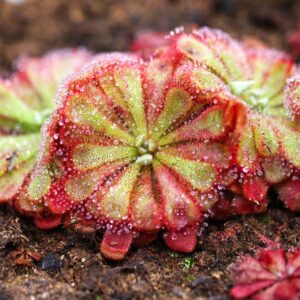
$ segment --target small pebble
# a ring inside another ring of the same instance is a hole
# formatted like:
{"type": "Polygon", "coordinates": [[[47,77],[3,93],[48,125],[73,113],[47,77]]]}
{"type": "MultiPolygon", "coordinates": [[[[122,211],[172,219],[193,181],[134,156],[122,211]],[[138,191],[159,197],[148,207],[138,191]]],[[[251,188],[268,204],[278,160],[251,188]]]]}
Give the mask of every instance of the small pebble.
{"type": "Polygon", "coordinates": [[[58,270],[63,267],[63,261],[56,256],[55,254],[49,253],[44,256],[39,264],[42,269],[43,270],[49,272],[57,271],[58,270]]]}

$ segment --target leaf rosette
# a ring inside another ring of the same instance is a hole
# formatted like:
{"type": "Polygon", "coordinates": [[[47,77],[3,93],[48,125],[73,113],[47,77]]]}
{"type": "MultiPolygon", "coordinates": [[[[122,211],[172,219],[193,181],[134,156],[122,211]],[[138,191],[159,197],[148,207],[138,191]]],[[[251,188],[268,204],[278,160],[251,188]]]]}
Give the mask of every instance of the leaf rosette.
{"type": "Polygon", "coordinates": [[[66,50],[53,51],[40,58],[24,58],[18,61],[17,70],[10,78],[0,80],[0,190],[0,202],[7,202],[14,197],[26,177],[32,170],[36,161],[40,139],[40,129],[43,123],[55,107],[53,99],[55,93],[58,85],[67,74],[78,70],[85,63],[91,59],[91,54],[83,49],[64,49],[66,50]]]}
{"type": "MultiPolygon", "coordinates": [[[[296,71],[296,67],[291,57],[284,53],[263,47],[257,47],[237,42],[228,35],[220,31],[207,28],[202,28],[190,34],[180,33],[169,37],[169,45],[159,52],[157,56],[167,57],[176,62],[189,61],[196,62],[204,66],[224,83],[233,95],[239,98],[244,108],[239,110],[231,149],[238,172],[234,183],[228,190],[228,196],[223,198],[214,209],[217,218],[236,213],[262,212],[267,206],[267,196],[268,187],[291,179],[298,180],[300,171],[300,128],[298,116],[299,112],[299,80],[297,76],[289,80],[286,88],[287,79],[296,71]]],[[[282,199],[288,208],[295,210],[295,203],[290,203],[288,199],[282,199]]]]}
{"type": "Polygon", "coordinates": [[[262,249],[255,257],[247,256],[240,260],[240,262],[235,265],[235,285],[230,292],[233,299],[273,300],[280,299],[299,299],[300,295],[300,252],[298,248],[293,251],[286,252],[282,249],[262,249]]]}
{"type": "Polygon", "coordinates": [[[164,237],[167,245],[174,250],[189,252],[193,250],[196,244],[197,229],[205,214],[219,198],[220,178],[228,173],[232,157],[227,142],[229,135],[233,132],[240,103],[224,83],[204,66],[193,62],[178,64],[160,58],[146,61],[135,55],[110,54],[102,56],[80,73],[72,76],[61,89],[58,95],[58,107],[43,129],[43,142],[42,153],[35,171],[18,197],[17,204],[21,211],[34,212],[36,225],[47,228],[47,217],[52,223],[56,216],[66,224],[85,231],[106,229],[100,249],[105,256],[114,259],[122,259],[133,241],[139,244],[153,240],[162,228],[165,232],[164,237]]]}

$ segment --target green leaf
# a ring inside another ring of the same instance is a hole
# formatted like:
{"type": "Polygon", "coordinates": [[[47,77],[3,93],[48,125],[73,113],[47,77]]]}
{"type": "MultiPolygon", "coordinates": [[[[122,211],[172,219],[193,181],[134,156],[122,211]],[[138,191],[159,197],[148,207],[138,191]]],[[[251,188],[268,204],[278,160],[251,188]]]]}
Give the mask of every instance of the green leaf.
{"type": "Polygon", "coordinates": [[[16,168],[9,172],[6,172],[4,175],[0,176],[0,203],[8,201],[15,196],[17,192],[22,185],[26,177],[34,167],[35,159],[31,159],[27,161],[26,161],[21,164],[16,168]]]}
{"type": "Polygon", "coordinates": [[[136,147],[122,146],[103,146],[92,144],[78,144],[74,149],[72,158],[74,165],[77,170],[86,170],[101,166],[103,164],[126,158],[128,162],[136,158],[138,153],[136,147]]]}
{"type": "Polygon", "coordinates": [[[68,109],[68,115],[71,121],[75,124],[86,126],[90,126],[94,130],[102,132],[109,137],[113,137],[126,143],[126,142],[134,144],[134,137],[124,130],[111,120],[111,116],[106,114],[99,105],[97,106],[89,102],[81,96],[74,96],[72,100],[70,101],[68,109]]]}
{"type": "Polygon", "coordinates": [[[112,162],[102,165],[96,169],[89,170],[84,173],[79,174],[74,176],[66,181],[65,185],[65,189],[67,193],[73,202],[82,201],[89,197],[97,188],[100,185],[110,176],[123,167],[128,163],[124,160],[120,161],[112,162]]]}
{"type": "Polygon", "coordinates": [[[159,228],[161,216],[160,217],[159,206],[155,198],[154,189],[151,176],[152,176],[150,168],[144,168],[138,178],[135,184],[132,195],[131,200],[132,205],[131,214],[135,224],[135,227],[140,229],[142,231],[155,231],[159,228]]]}
{"type": "Polygon", "coordinates": [[[209,47],[215,54],[215,58],[222,62],[224,66],[224,71],[226,74],[225,78],[227,82],[239,80],[244,80],[248,78],[249,74],[247,57],[243,47],[240,43],[231,38],[228,34],[217,29],[201,28],[195,32],[196,37],[198,37],[201,42],[209,47]]]}
{"type": "Polygon", "coordinates": [[[178,156],[167,155],[166,153],[162,153],[158,152],[155,158],[164,164],[169,167],[174,171],[179,174],[196,189],[201,191],[205,191],[212,187],[216,177],[216,173],[214,168],[209,164],[204,162],[200,162],[186,159],[178,156]]]}
{"type": "Polygon", "coordinates": [[[254,134],[252,127],[249,123],[241,135],[237,153],[237,160],[240,166],[245,167],[250,169],[254,168],[258,158],[258,153],[256,147],[255,141],[254,134]]]}
{"type": "Polygon", "coordinates": [[[248,80],[246,81],[231,81],[229,84],[229,85],[231,89],[233,94],[238,95],[242,94],[243,93],[247,90],[253,85],[254,81],[255,80],[248,80]]]}
{"type": "Polygon", "coordinates": [[[282,125],[281,130],[281,140],[283,151],[285,156],[292,164],[298,168],[300,167],[300,133],[292,130],[282,125]]]}
{"type": "Polygon", "coordinates": [[[278,183],[282,181],[287,177],[289,173],[289,169],[285,162],[284,162],[279,158],[271,158],[269,159],[265,159],[262,164],[264,170],[265,176],[268,182],[274,184],[274,183],[278,183]]]}
{"type": "Polygon", "coordinates": [[[0,136],[0,176],[7,172],[9,172],[18,167],[22,163],[34,157],[37,153],[40,141],[40,133],[36,134],[29,134],[17,136],[0,136]]]}
{"type": "Polygon", "coordinates": [[[137,131],[139,135],[144,134],[145,136],[147,132],[146,115],[144,108],[143,90],[142,89],[141,75],[137,68],[136,68],[132,67],[124,67],[117,70],[114,74],[115,81],[117,86],[122,92],[126,101],[128,108],[132,115],[135,122],[136,127],[136,131],[137,131]]]}
{"type": "Polygon", "coordinates": [[[13,129],[18,129],[20,128],[26,131],[31,130],[38,130],[42,124],[44,120],[43,116],[37,111],[32,109],[23,102],[14,92],[9,89],[4,85],[0,83],[0,108],[1,106],[0,115],[0,121],[1,125],[6,126],[13,129]]]}
{"type": "Polygon", "coordinates": [[[108,218],[115,219],[121,219],[127,216],[128,214],[131,193],[134,187],[134,185],[140,172],[141,165],[135,163],[131,165],[121,173],[117,181],[117,182],[110,184],[108,188],[107,192],[103,197],[101,204],[102,211],[104,215],[108,218]]]}
{"type": "Polygon", "coordinates": [[[159,145],[161,146],[177,142],[196,140],[202,140],[218,138],[220,136],[225,132],[225,107],[216,106],[206,110],[193,120],[164,136],[159,140],[159,145]]]}
{"type": "Polygon", "coordinates": [[[169,223],[169,227],[175,228],[178,230],[185,227],[189,224],[199,220],[200,216],[199,211],[195,203],[195,199],[191,195],[190,191],[186,190],[184,183],[181,181],[177,180],[172,171],[171,171],[166,167],[156,160],[154,163],[154,167],[155,175],[157,179],[159,188],[161,193],[161,203],[163,207],[164,216],[165,220],[169,223]]]}
{"type": "Polygon", "coordinates": [[[224,67],[223,63],[219,60],[217,56],[206,44],[191,36],[184,35],[180,38],[178,42],[178,46],[179,50],[183,52],[187,57],[193,61],[197,61],[205,65],[219,76],[224,79],[227,77],[226,70],[224,67]]]}
{"type": "Polygon", "coordinates": [[[166,101],[164,107],[152,129],[153,131],[152,136],[153,140],[158,140],[172,124],[174,124],[180,117],[184,115],[189,111],[192,106],[192,100],[188,93],[182,90],[177,88],[172,88],[174,89],[169,90],[166,97],[166,101]]]}
{"type": "Polygon", "coordinates": [[[36,200],[40,199],[49,191],[51,183],[51,180],[49,172],[45,167],[41,167],[37,169],[36,169],[32,176],[32,178],[28,186],[27,193],[28,191],[28,197],[32,200],[36,200]]]}
{"type": "Polygon", "coordinates": [[[253,126],[256,145],[258,152],[265,157],[274,155],[277,153],[279,146],[277,139],[277,137],[274,132],[271,126],[267,120],[262,118],[255,118],[257,119],[253,119],[253,126]]]}
{"type": "MultiPolygon", "coordinates": [[[[281,100],[279,105],[283,106],[283,90],[285,86],[287,78],[290,76],[293,65],[291,58],[287,55],[273,50],[265,49],[252,49],[249,53],[249,62],[253,73],[254,83],[252,87],[246,91],[244,97],[247,102],[255,102],[255,105],[262,107],[267,113],[269,108],[273,107],[278,100],[281,100]],[[272,100],[276,97],[276,101],[272,100]]],[[[276,113],[276,111],[272,111],[272,113],[276,113]]]]}

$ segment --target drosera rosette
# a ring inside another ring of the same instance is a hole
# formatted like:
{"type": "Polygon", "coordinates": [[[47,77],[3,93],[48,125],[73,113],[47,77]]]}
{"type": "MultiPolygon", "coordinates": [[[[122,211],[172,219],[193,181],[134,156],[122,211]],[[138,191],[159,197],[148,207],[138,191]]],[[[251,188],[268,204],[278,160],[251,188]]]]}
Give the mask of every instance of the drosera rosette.
{"type": "Polygon", "coordinates": [[[22,184],[26,176],[32,169],[35,163],[40,141],[40,129],[43,123],[53,110],[55,106],[53,99],[56,90],[59,84],[68,73],[76,71],[91,59],[91,53],[83,49],[64,49],[50,52],[44,56],[39,58],[25,57],[19,60],[17,64],[17,70],[9,79],[0,79],[0,186],[0,203],[7,202],[14,196],[22,184]]]}
{"type": "MultiPolygon", "coordinates": [[[[164,50],[159,52],[158,56],[170,57],[174,62],[191,61],[203,65],[222,81],[234,95],[240,99],[244,107],[240,112],[237,122],[238,126],[235,137],[231,142],[238,176],[226,192],[224,197],[218,202],[214,209],[217,219],[237,213],[250,213],[261,212],[267,208],[268,199],[267,194],[269,187],[290,178],[298,178],[300,165],[299,157],[300,141],[299,122],[292,119],[284,103],[284,90],[287,80],[295,71],[296,67],[291,57],[284,53],[261,46],[257,47],[239,43],[220,30],[201,28],[189,34],[179,31],[170,35],[169,45],[164,50]]],[[[292,208],[288,201],[284,201],[288,208],[292,208]]]]}
{"type": "MultiPolygon", "coordinates": [[[[248,198],[258,202],[261,194],[267,195],[268,188],[289,179],[296,179],[299,175],[300,162],[299,158],[300,132],[298,128],[299,124],[291,118],[289,113],[285,106],[284,99],[284,90],[288,78],[292,75],[295,70],[295,66],[291,58],[286,54],[270,49],[261,47],[259,48],[246,48],[246,51],[253,76],[253,84],[247,89],[241,93],[240,98],[244,100],[248,107],[247,121],[237,144],[236,153],[236,159],[237,163],[240,167],[245,180],[243,180],[243,190],[250,186],[248,198]]],[[[294,210],[295,206],[290,202],[283,201],[288,208],[294,210]]]]}
{"type": "Polygon", "coordinates": [[[270,300],[299,299],[300,297],[300,250],[298,249],[287,251],[282,250],[284,249],[262,249],[255,257],[247,256],[240,260],[237,264],[235,270],[235,285],[231,291],[231,296],[235,299],[270,300]]]}
{"type": "Polygon", "coordinates": [[[287,104],[290,93],[286,92],[291,88],[292,79],[289,78],[294,75],[297,69],[291,58],[286,54],[270,49],[263,48],[255,49],[251,48],[246,50],[249,56],[249,60],[252,64],[255,81],[258,85],[258,92],[256,92],[257,87],[252,87],[240,96],[250,105],[249,120],[247,124],[251,125],[252,129],[242,135],[238,150],[238,160],[241,166],[245,166],[250,173],[263,173],[263,180],[267,186],[273,186],[279,193],[279,197],[288,209],[295,211],[300,211],[300,198],[296,196],[300,192],[299,187],[295,182],[299,181],[300,169],[300,125],[299,120],[295,115],[295,110],[296,106],[292,107],[287,104]],[[283,193],[279,191],[280,187],[286,186],[287,183],[291,183],[290,188],[293,187],[292,197],[283,197],[283,193]],[[254,106],[249,101],[253,95],[253,89],[256,94],[264,94],[260,101],[266,103],[254,106]],[[243,145],[246,149],[248,145],[248,151],[243,151],[243,145]]]}
{"type": "Polygon", "coordinates": [[[39,161],[37,166],[16,200],[16,206],[22,211],[32,215],[37,226],[44,228],[52,227],[60,222],[86,232],[101,229],[105,231],[100,250],[103,255],[111,259],[123,259],[133,241],[139,245],[154,240],[160,230],[164,231],[164,240],[169,247],[177,251],[190,252],[195,248],[198,229],[205,214],[219,197],[229,179],[221,183],[221,178],[233,176],[230,167],[232,157],[227,143],[228,137],[233,134],[240,104],[222,81],[205,67],[193,62],[174,63],[159,58],[145,61],[137,55],[113,54],[102,56],[78,74],[74,74],[64,85],[58,95],[58,107],[43,129],[43,144],[39,161]]]}

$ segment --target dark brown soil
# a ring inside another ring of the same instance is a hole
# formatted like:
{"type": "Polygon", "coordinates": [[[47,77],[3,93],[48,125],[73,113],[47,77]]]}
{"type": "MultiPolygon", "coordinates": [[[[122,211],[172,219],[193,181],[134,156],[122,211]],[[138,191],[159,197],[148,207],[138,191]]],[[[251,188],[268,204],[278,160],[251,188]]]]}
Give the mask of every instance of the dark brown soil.
{"type": "Polygon", "coordinates": [[[140,249],[133,248],[123,262],[113,263],[106,261],[97,251],[97,245],[101,236],[83,236],[65,229],[59,229],[48,232],[43,232],[37,229],[27,220],[22,219],[5,209],[0,210],[0,224],[1,228],[0,239],[0,298],[5,295],[9,299],[137,299],[193,299],[197,297],[201,299],[229,299],[228,291],[232,284],[232,265],[240,255],[253,254],[261,247],[281,245],[286,248],[300,246],[300,217],[278,208],[271,208],[266,215],[254,216],[246,216],[219,223],[210,223],[204,231],[193,254],[185,255],[169,251],[160,239],[148,247],[140,249]],[[39,253],[43,256],[42,261],[34,263],[29,267],[16,265],[10,254],[15,250],[20,248],[39,253]],[[52,270],[45,268],[45,258],[48,253],[54,254],[57,259],[63,261],[63,267],[52,270]]]}
{"type": "MultiPolygon", "coordinates": [[[[47,232],[38,231],[30,221],[18,216],[8,208],[0,208],[0,299],[154,299],[229,299],[228,292],[233,283],[232,274],[232,266],[238,257],[245,254],[254,254],[257,249],[267,246],[281,245],[286,248],[300,246],[300,216],[286,211],[276,202],[266,214],[258,216],[245,216],[224,222],[206,224],[196,250],[192,255],[184,255],[172,252],[165,247],[161,239],[143,249],[133,248],[123,262],[113,263],[104,260],[97,251],[98,245],[101,235],[83,236],[63,228],[47,232]],[[16,249],[22,249],[28,253],[36,252],[42,255],[42,261],[33,261],[31,266],[19,266],[11,256],[16,249]]],[[[127,50],[135,33],[141,30],[149,29],[166,31],[180,25],[190,28],[199,25],[207,25],[224,29],[237,37],[254,36],[275,47],[287,49],[286,42],[287,33],[295,28],[296,17],[300,15],[300,2],[296,0],[244,0],[186,1],[166,0],[79,1],[59,0],[29,0],[22,4],[9,4],[0,0],[0,73],[8,73],[13,67],[13,62],[20,54],[38,55],[53,48],[83,45],[96,51],[127,50]]]]}

